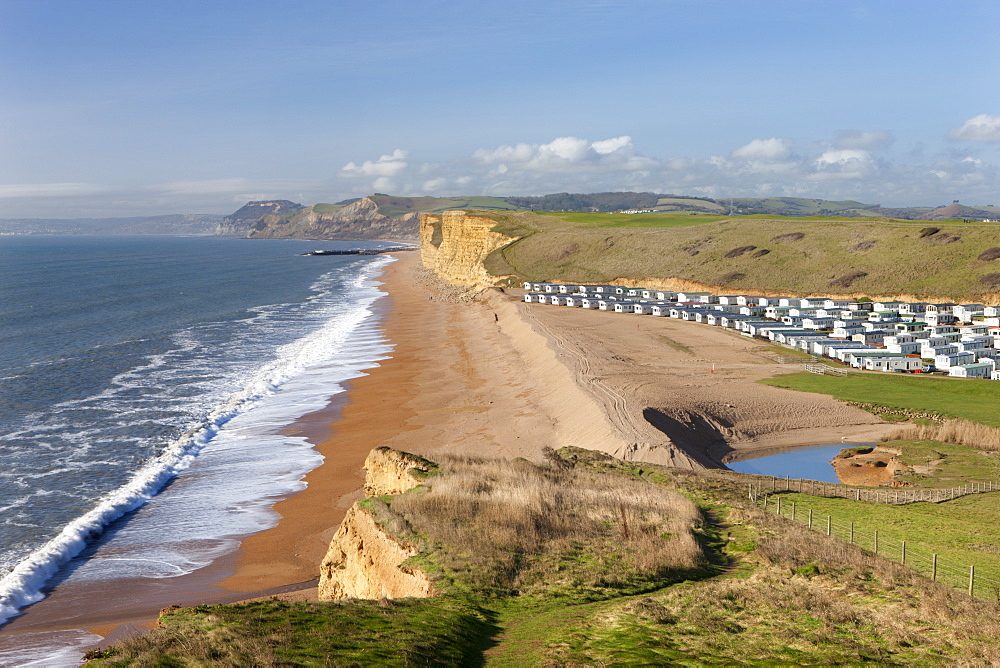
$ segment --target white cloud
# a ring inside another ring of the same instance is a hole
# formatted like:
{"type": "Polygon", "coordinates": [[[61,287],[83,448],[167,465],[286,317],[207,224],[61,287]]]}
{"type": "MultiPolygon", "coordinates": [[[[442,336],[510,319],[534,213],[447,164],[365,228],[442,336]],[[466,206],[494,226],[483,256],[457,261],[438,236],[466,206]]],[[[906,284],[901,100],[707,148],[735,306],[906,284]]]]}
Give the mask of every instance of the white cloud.
{"type": "Polygon", "coordinates": [[[422,185],[422,190],[428,193],[433,193],[435,194],[444,189],[448,184],[448,179],[441,177],[440,177],[425,181],[422,185]]]}
{"type": "Polygon", "coordinates": [[[108,187],[95,184],[66,182],[66,183],[24,184],[0,184],[0,198],[6,199],[23,198],[38,198],[84,196],[98,194],[110,191],[108,187]]]}
{"type": "Polygon", "coordinates": [[[381,155],[377,160],[364,162],[359,165],[351,161],[341,169],[340,175],[347,177],[370,176],[381,177],[394,177],[405,171],[408,165],[407,159],[408,152],[401,149],[395,149],[391,154],[381,155]]]}
{"type": "Polygon", "coordinates": [[[372,184],[373,189],[378,192],[388,193],[390,194],[398,189],[395,181],[388,176],[380,176],[374,180],[372,184]]]}
{"type": "Polygon", "coordinates": [[[856,130],[841,130],[836,133],[836,137],[834,143],[835,148],[842,149],[852,149],[875,150],[883,149],[889,147],[894,141],[894,137],[892,132],[887,130],[869,132],[856,130]]]}
{"type": "Polygon", "coordinates": [[[624,149],[631,151],[632,147],[632,138],[629,136],[620,136],[620,137],[593,142],[592,147],[597,154],[609,154],[624,149]]]}
{"type": "Polygon", "coordinates": [[[646,169],[656,166],[656,161],[636,155],[631,136],[622,136],[592,142],[583,138],[563,136],[544,144],[527,144],[505,145],[494,148],[480,148],[473,153],[472,159],[478,163],[499,165],[496,173],[503,174],[509,171],[534,170],[550,172],[564,172],[575,173],[594,170],[615,171],[626,171],[646,169]]]}
{"type": "Polygon", "coordinates": [[[858,149],[834,149],[826,151],[816,159],[816,164],[821,167],[835,165],[843,166],[853,164],[870,162],[871,156],[867,151],[858,149]]]}
{"type": "Polygon", "coordinates": [[[960,127],[951,129],[948,133],[948,138],[954,140],[984,142],[1000,142],[1000,115],[992,115],[983,113],[967,120],[960,127]]]}
{"type": "Polygon", "coordinates": [[[790,157],[791,151],[786,141],[780,138],[771,138],[769,139],[755,139],[745,145],[738,148],[732,152],[731,158],[736,160],[778,162],[790,157]]]}

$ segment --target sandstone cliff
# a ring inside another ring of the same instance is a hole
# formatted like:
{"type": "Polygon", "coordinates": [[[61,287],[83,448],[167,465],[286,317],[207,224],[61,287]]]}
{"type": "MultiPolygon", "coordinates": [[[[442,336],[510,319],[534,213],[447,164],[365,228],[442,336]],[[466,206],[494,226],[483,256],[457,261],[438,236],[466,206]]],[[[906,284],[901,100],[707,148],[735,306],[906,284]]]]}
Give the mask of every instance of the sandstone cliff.
{"type": "Polygon", "coordinates": [[[497,221],[487,217],[459,210],[434,214],[421,214],[420,221],[421,257],[424,268],[432,271],[445,281],[468,288],[481,288],[496,285],[499,279],[489,274],[482,263],[490,253],[514,241],[512,237],[496,231],[497,221]]]}
{"type": "Polygon", "coordinates": [[[372,451],[366,459],[364,466],[366,473],[364,492],[367,497],[400,494],[421,484],[429,473],[438,466],[434,463],[419,456],[382,446],[372,451]]]}
{"type": "Polygon", "coordinates": [[[246,235],[254,224],[266,215],[287,214],[303,209],[303,205],[286,200],[265,200],[263,201],[251,201],[232,214],[224,218],[216,227],[215,232],[216,236],[237,236],[242,237],[246,235]]]}
{"type": "Polygon", "coordinates": [[[289,215],[269,214],[261,216],[250,225],[245,235],[250,238],[358,239],[373,239],[413,240],[417,238],[418,214],[414,212],[404,213],[395,217],[385,214],[372,197],[365,197],[347,204],[340,205],[318,204],[303,208],[289,215]]]}
{"type": "Polygon", "coordinates": [[[400,494],[421,484],[426,474],[436,467],[434,463],[412,454],[381,447],[371,452],[365,462],[366,478],[364,489],[368,499],[356,503],[348,512],[331,542],[320,569],[319,600],[337,600],[347,598],[369,599],[431,596],[436,592],[428,576],[421,568],[404,565],[405,561],[418,554],[418,548],[408,527],[400,524],[381,500],[372,497],[388,494],[400,494]]]}
{"type": "Polygon", "coordinates": [[[416,545],[391,535],[376,517],[376,511],[369,505],[358,503],[349,510],[331,542],[329,550],[321,565],[319,588],[319,600],[336,600],[348,598],[372,599],[410,597],[428,597],[435,593],[429,578],[421,569],[401,564],[418,553],[416,545]]]}

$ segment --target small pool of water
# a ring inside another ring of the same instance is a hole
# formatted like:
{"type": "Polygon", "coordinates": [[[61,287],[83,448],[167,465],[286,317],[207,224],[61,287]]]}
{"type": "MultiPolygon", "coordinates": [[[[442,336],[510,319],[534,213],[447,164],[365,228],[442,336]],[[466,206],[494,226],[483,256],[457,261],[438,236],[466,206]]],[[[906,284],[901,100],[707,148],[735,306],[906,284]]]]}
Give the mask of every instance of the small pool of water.
{"type": "Polygon", "coordinates": [[[833,445],[822,445],[798,447],[777,453],[759,457],[726,463],[729,468],[742,473],[766,475],[796,479],[804,479],[835,483],[840,483],[830,462],[843,448],[870,444],[845,443],[833,445]]]}

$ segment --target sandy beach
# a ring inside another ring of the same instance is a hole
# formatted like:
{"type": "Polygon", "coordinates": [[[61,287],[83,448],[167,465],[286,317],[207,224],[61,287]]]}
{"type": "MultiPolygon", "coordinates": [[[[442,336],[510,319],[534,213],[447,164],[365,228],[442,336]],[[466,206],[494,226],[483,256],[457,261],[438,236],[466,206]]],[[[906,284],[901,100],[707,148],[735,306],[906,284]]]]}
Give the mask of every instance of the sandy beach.
{"type": "Polygon", "coordinates": [[[675,320],[522,303],[517,295],[489,289],[474,302],[424,276],[417,253],[400,253],[380,279],[389,295],[377,304],[384,312],[384,333],[394,346],[393,355],[363,377],[351,381],[348,394],[338,395],[329,407],[288,427],[293,433],[306,435],[326,461],[306,476],[307,489],[274,505],[281,518],[276,527],[245,538],[236,554],[192,575],[161,582],[146,598],[108,610],[104,592],[90,592],[91,599],[73,602],[76,612],[69,616],[59,589],[3,629],[6,634],[81,627],[106,636],[152,622],[165,605],[232,601],[268,595],[305,599],[315,596],[315,580],[329,541],[348,508],[361,494],[364,459],[372,448],[383,445],[432,457],[439,450],[539,459],[543,448],[571,445],[603,450],[621,457],[685,467],[717,466],[734,450],[876,440],[889,426],[871,415],[821,396],[762,386],[755,380],[795,369],[775,362],[773,352],[760,342],[707,326],[675,320]]]}

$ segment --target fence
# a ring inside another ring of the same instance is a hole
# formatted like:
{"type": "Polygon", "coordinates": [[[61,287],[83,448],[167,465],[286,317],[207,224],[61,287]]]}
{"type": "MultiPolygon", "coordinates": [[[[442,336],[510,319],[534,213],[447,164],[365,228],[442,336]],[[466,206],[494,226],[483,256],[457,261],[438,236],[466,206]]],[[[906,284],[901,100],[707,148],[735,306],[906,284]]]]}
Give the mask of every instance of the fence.
{"type": "Polygon", "coordinates": [[[945,585],[967,591],[970,595],[1000,603],[1000,572],[947,558],[888,536],[880,535],[879,530],[858,527],[855,522],[844,522],[833,519],[830,515],[818,516],[810,509],[797,508],[796,502],[781,502],[781,497],[777,496],[772,499],[765,495],[760,497],[760,502],[765,510],[769,510],[781,516],[804,523],[808,528],[856,545],[875,554],[900,563],[945,585]]]}
{"type": "Polygon", "coordinates": [[[845,376],[849,373],[848,370],[833,367],[823,364],[814,363],[810,364],[808,363],[803,366],[805,370],[811,373],[821,375],[826,375],[845,376]]]}
{"type": "Polygon", "coordinates": [[[769,494],[784,491],[801,493],[828,498],[843,498],[860,501],[898,505],[920,502],[939,503],[972,494],[1000,491],[1000,483],[989,482],[972,482],[952,488],[934,489],[904,488],[864,488],[800,479],[779,478],[771,476],[753,475],[754,481],[750,483],[750,499],[756,501],[769,494]]]}

